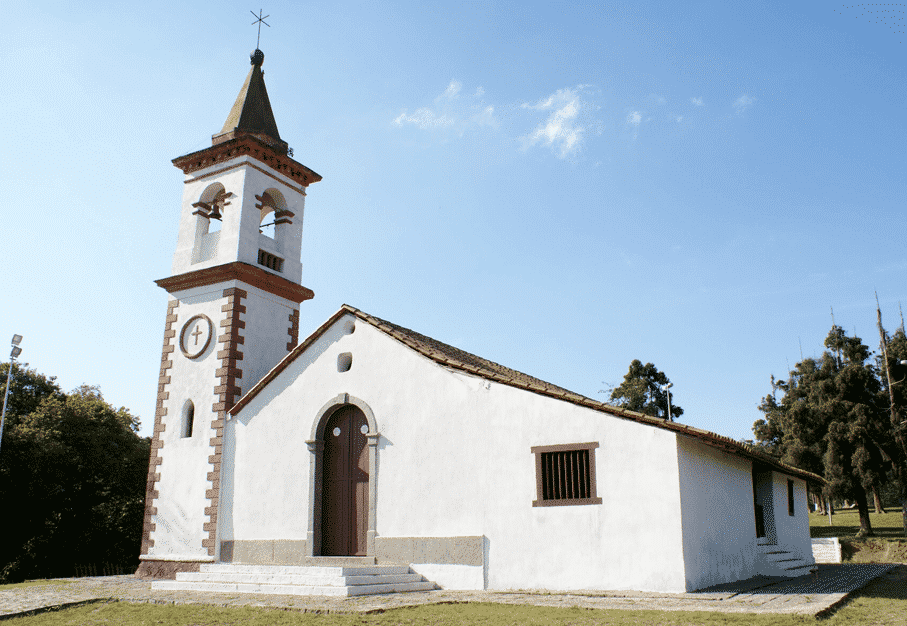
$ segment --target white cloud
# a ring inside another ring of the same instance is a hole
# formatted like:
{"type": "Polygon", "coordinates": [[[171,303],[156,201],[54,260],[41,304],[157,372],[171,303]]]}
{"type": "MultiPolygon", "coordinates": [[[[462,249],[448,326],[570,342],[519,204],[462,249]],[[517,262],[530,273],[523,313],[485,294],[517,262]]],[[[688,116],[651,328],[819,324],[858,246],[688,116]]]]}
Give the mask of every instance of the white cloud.
{"type": "Polygon", "coordinates": [[[434,98],[434,106],[418,108],[411,114],[405,109],[392,121],[395,126],[413,125],[422,130],[452,129],[462,135],[468,127],[483,126],[497,127],[494,106],[483,104],[479,99],[484,93],[484,89],[479,86],[472,97],[460,98],[463,86],[460,81],[452,79],[444,91],[434,98]]]}
{"type": "Polygon", "coordinates": [[[457,98],[462,88],[462,83],[454,79],[452,79],[444,92],[435,99],[436,103],[444,99],[451,100],[457,98]]]}
{"type": "MultiPolygon", "coordinates": [[[[642,115],[640,111],[631,111],[627,116],[626,121],[627,125],[631,126],[634,130],[633,135],[634,142],[638,137],[639,127],[642,121],[642,115]]],[[[649,122],[649,119],[645,120],[649,122]]]]}
{"type": "Polygon", "coordinates": [[[497,122],[494,116],[494,108],[492,105],[488,105],[475,115],[473,115],[471,119],[480,125],[496,126],[497,122]]]}
{"type": "Polygon", "coordinates": [[[454,119],[442,114],[440,115],[427,108],[420,108],[411,115],[408,115],[405,110],[393,122],[396,126],[401,126],[405,123],[411,123],[423,130],[450,126],[454,123],[454,119]]]}
{"type": "Polygon", "coordinates": [[[581,93],[587,85],[580,85],[573,89],[567,88],[561,89],[533,104],[527,103],[522,104],[521,108],[530,110],[547,112],[547,118],[538,124],[534,130],[521,138],[525,149],[538,144],[551,148],[560,159],[578,152],[585,134],[589,131],[597,128],[598,124],[595,120],[589,119],[588,113],[592,106],[582,98],[581,93]]]}
{"type": "Polygon", "coordinates": [[[682,122],[683,118],[683,116],[675,116],[675,121],[678,123],[682,122]]]}
{"type": "Polygon", "coordinates": [[[754,103],[755,103],[756,99],[745,94],[742,94],[733,104],[733,106],[738,115],[741,114],[754,103]]]}
{"type": "Polygon", "coordinates": [[[702,97],[693,97],[691,98],[690,99],[691,103],[696,106],[704,106],[704,102],[702,97]]]}

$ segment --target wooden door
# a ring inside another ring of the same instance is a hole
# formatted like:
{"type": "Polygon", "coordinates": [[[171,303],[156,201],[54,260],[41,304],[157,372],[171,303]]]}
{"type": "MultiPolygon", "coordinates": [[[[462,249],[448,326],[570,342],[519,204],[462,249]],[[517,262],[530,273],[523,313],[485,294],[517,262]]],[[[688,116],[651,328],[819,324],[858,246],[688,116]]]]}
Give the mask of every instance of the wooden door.
{"type": "Polygon", "coordinates": [[[369,477],[368,470],[367,421],[363,413],[356,406],[343,406],[328,419],[324,432],[322,511],[322,544],[321,554],[327,556],[365,556],[368,521],[368,509],[369,477]]]}

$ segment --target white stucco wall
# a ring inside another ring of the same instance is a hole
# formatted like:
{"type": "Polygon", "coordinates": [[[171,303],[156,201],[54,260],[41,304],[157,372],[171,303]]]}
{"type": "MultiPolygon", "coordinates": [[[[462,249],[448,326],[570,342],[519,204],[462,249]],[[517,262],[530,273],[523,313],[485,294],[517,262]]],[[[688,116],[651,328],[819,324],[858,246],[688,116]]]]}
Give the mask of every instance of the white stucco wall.
{"type": "Polygon", "coordinates": [[[246,326],[239,331],[245,341],[239,348],[243,355],[243,359],[238,366],[243,372],[242,377],[236,381],[243,393],[249,390],[288,353],[287,345],[290,340],[289,332],[290,324],[289,317],[293,310],[297,310],[299,305],[254,287],[237,282],[237,286],[246,291],[247,297],[241,301],[246,310],[240,317],[246,326]]]}
{"type": "MultiPolygon", "coordinates": [[[[149,551],[149,557],[187,558],[208,557],[207,549],[200,543],[209,536],[203,527],[208,520],[203,511],[209,504],[205,494],[212,484],[207,477],[214,467],[208,462],[212,451],[210,440],[216,433],[210,426],[216,415],[212,408],[218,397],[213,391],[221,379],[214,374],[222,364],[216,353],[224,347],[216,341],[223,331],[219,324],[228,314],[220,310],[226,301],[222,291],[231,287],[243,289],[249,294],[241,301],[247,310],[239,316],[246,325],[239,331],[245,342],[238,347],[245,357],[237,364],[243,375],[235,380],[240,389],[247,390],[287,353],[289,316],[295,305],[288,301],[237,281],[189,289],[172,295],[181,302],[175,310],[177,321],[172,325],[177,335],[171,340],[176,349],[169,355],[173,363],[168,373],[171,381],[166,387],[169,397],[163,402],[167,412],[162,421],[166,425],[161,440],[158,491],[160,495],[154,503],[158,510],[152,521],[157,525],[151,536],[155,543],[149,551]],[[186,321],[198,314],[205,314],[212,320],[214,335],[205,352],[196,359],[187,359],[179,349],[180,333],[186,321]],[[189,438],[183,437],[183,410],[186,400],[191,400],[195,406],[193,433],[189,438]]],[[[224,459],[231,460],[232,440],[227,440],[224,459]]],[[[226,463],[221,472],[232,472],[233,463],[226,463]]],[[[218,530],[222,536],[224,525],[219,525],[218,530]]]]}
{"type": "Polygon", "coordinates": [[[772,472],[772,494],[774,506],[774,522],[777,535],[777,544],[781,547],[794,553],[802,558],[812,559],[812,551],[808,515],[807,488],[804,480],[786,475],[778,472],[772,472]],[[789,516],[787,480],[792,480],[794,485],[794,516],[789,516]]]}
{"type": "MultiPolygon", "coordinates": [[[[330,399],[345,392],[369,404],[378,422],[377,530],[379,537],[427,537],[486,536],[486,569],[483,574],[489,588],[622,589],[681,591],[685,589],[676,439],[672,433],[442,368],[351,315],[338,321],[227,425],[225,448],[235,450],[235,461],[224,466],[219,523],[221,539],[305,539],[309,517],[308,486],[309,452],[304,441],[310,437],[316,412],[330,399]],[[599,441],[595,454],[600,505],[532,507],[536,494],[534,446],[599,441]],[[337,372],[337,355],[350,351],[354,358],[350,371],[337,372]],[[355,333],[345,334],[344,323],[355,322],[355,333]]],[[[476,570],[449,568],[449,585],[475,584],[476,570]]],[[[444,567],[436,567],[434,576],[443,575],[444,567]]]]}
{"type": "Polygon", "coordinates": [[[683,523],[683,548],[685,568],[686,590],[691,591],[717,584],[748,578],[757,574],[756,531],[753,498],[751,462],[706,445],[690,437],[678,435],[677,440],[681,506],[683,523]]]}
{"type": "Polygon", "coordinates": [[[158,513],[151,518],[156,527],[150,536],[155,543],[149,550],[149,557],[192,560],[208,558],[207,549],[202,547],[202,540],[208,537],[202,526],[207,520],[203,512],[208,503],[204,493],[210,484],[205,478],[212,469],[207,459],[211,453],[209,442],[214,435],[211,423],[215,416],[212,407],[216,400],[214,393],[215,380],[214,373],[221,363],[216,355],[218,323],[223,317],[221,310],[223,285],[215,287],[202,287],[175,294],[180,304],[174,311],[178,318],[173,325],[176,335],[170,342],[176,349],[169,354],[172,365],[168,372],[172,382],[164,387],[170,396],[162,403],[167,413],[162,419],[165,429],[159,436],[163,444],[158,453],[161,460],[158,470],[160,477],[156,487],[160,495],[154,502],[158,513]],[[186,358],[179,350],[179,335],[186,321],[198,314],[207,315],[212,321],[215,335],[202,355],[193,360],[186,358]],[[183,409],[187,399],[194,403],[194,421],[192,437],[183,437],[183,409]]]}
{"type": "Polygon", "coordinates": [[[249,156],[243,156],[188,174],[185,179],[177,245],[172,264],[172,274],[175,275],[237,261],[247,263],[283,277],[297,284],[301,283],[301,264],[300,259],[305,197],[304,189],[281,174],[249,156]],[[259,202],[254,198],[269,189],[276,189],[283,197],[289,210],[295,214],[290,225],[280,225],[280,241],[271,240],[266,247],[284,258],[283,272],[275,272],[258,264],[260,212],[255,205],[259,202]],[[204,191],[213,183],[220,183],[226,191],[234,194],[223,212],[222,226],[218,239],[216,253],[206,257],[201,261],[193,257],[198,229],[206,220],[193,214],[196,209],[191,204],[198,202],[204,191]]]}

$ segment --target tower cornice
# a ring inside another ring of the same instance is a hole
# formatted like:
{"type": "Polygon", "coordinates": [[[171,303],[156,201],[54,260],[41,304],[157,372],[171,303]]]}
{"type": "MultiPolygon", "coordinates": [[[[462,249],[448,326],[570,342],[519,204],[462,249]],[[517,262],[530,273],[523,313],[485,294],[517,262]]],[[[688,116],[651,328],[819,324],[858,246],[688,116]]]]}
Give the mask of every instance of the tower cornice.
{"type": "Polygon", "coordinates": [[[315,296],[312,290],[248,264],[240,262],[235,262],[198,270],[154,281],[157,285],[165,289],[171,294],[188,289],[236,280],[296,303],[311,299],[315,296]]]}
{"type": "Polygon", "coordinates": [[[288,156],[276,151],[266,143],[251,135],[245,135],[172,159],[172,163],[187,175],[241,156],[250,156],[304,187],[322,180],[322,176],[288,156]]]}

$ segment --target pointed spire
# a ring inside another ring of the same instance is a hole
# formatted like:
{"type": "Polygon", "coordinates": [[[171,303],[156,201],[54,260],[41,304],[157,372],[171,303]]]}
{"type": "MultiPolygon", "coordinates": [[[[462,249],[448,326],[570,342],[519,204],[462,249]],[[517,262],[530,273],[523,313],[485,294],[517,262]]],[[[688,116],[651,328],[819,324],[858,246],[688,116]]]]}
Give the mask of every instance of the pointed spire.
{"type": "Polygon", "coordinates": [[[264,60],[264,53],[257,48],[250,56],[252,66],[221,131],[212,137],[212,144],[215,145],[243,135],[251,135],[263,141],[282,154],[287,154],[288,144],[281,140],[269,100],[261,67],[264,60]]]}

